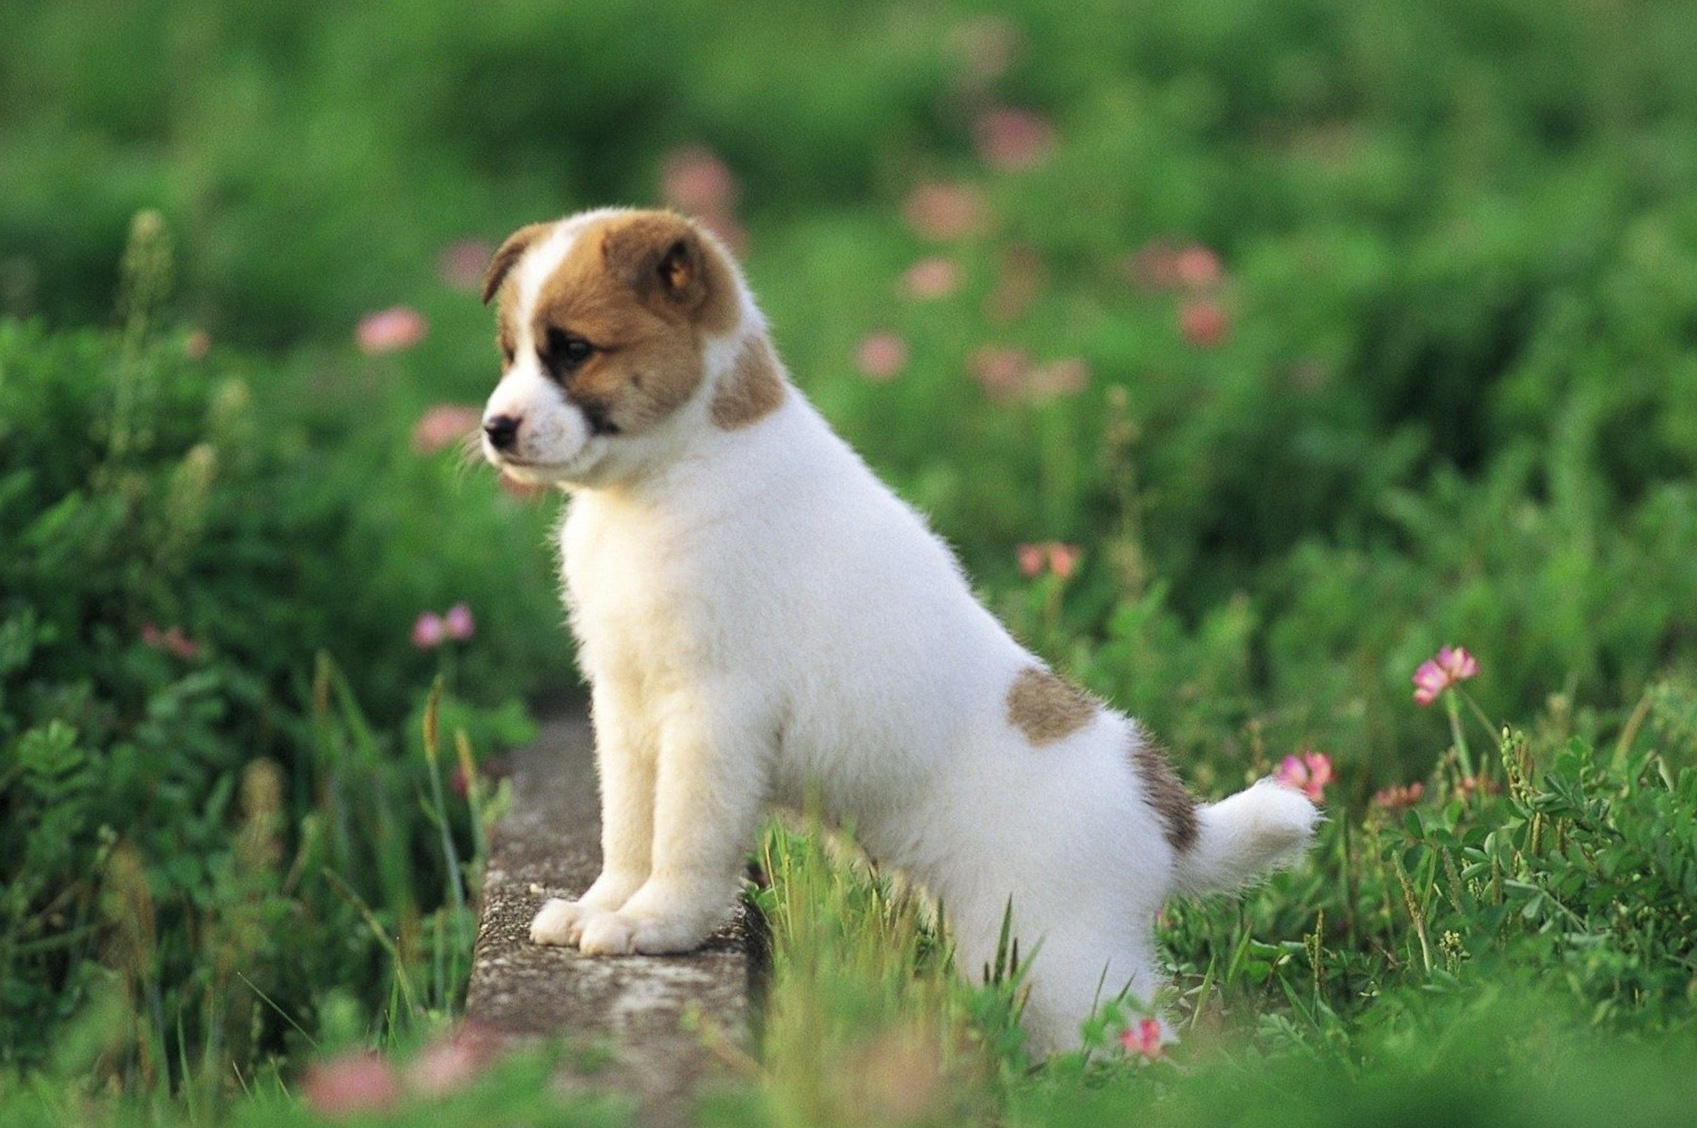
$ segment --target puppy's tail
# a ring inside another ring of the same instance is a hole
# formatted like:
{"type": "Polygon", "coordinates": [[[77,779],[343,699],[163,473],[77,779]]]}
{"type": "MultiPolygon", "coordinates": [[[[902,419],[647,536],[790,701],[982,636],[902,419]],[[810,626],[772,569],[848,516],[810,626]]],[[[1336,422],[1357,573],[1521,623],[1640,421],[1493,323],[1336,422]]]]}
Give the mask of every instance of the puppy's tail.
{"type": "Polygon", "coordinates": [[[1181,892],[1200,893],[1232,890],[1243,886],[1267,870],[1296,864],[1310,843],[1321,813],[1301,792],[1265,778],[1247,789],[1220,801],[1196,808],[1197,834],[1189,847],[1175,854],[1175,885],[1181,892]]]}

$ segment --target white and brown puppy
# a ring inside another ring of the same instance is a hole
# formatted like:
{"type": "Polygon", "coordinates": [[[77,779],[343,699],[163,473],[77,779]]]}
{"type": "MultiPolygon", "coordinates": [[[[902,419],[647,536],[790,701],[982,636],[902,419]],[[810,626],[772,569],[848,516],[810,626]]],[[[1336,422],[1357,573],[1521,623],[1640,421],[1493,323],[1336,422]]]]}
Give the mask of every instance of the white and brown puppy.
{"type": "Polygon", "coordinates": [[[1302,794],[1264,781],[1221,802],[1198,807],[1134,722],[1068,685],[1017,643],[975,599],[955,558],[918,515],[889,491],[787,380],[745,283],[725,248],[693,223],[670,213],[606,209],[520,229],[494,255],[483,296],[498,299],[503,375],[484,413],[486,457],[514,478],[572,492],[561,538],[566,597],[591,695],[603,813],[603,872],[578,901],[549,900],[532,924],[532,939],[604,955],[687,951],[727,917],[763,810],[816,794],[828,817],[849,823],[873,857],[906,870],[947,906],[964,970],[991,961],[1006,907],[1032,964],[1026,1022],[1040,1052],[1073,1046],[1093,1008],[1122,993],[1147,1003],[1158,988],[1151,923],[1168,892],[1227,889],[1299,854],[1318,815],[1302,794]]]}

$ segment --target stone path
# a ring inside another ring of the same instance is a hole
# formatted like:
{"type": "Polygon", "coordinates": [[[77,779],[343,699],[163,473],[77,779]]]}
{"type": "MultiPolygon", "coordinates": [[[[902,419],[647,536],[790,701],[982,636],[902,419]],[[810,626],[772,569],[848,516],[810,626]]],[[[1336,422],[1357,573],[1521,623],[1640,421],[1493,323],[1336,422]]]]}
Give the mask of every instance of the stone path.
{"type": "Polygon", "coordinates": [[[599,871],[599,816],[591,734],[586,720],[566,719],[547,722],[537,742],[513,758],[513,811],[493,830],[481,918],[467,1000],[467,1018],[514,1037],[562,1037],[604,1063],[566,1080],[633,1098],[641,1106],[638,1123],[684,1123],[694,1093],[751,1048],[751,995],[764,965],[764,934],[747,908],[696,952],[681,956],[590,958],[570,949],[534,945],[528,939],[528,925],[546,897],[580,895],[599,871]]]}

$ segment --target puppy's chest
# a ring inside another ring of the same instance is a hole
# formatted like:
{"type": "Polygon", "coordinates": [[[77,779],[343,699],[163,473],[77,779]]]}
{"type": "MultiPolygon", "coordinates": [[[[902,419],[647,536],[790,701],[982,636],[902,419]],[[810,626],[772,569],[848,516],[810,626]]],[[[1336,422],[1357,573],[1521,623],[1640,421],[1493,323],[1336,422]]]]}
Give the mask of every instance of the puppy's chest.
{"type": "Polygon", "coordinates": [[[684,658],[704,641],[702,636],[710,630],[711,592],[704,590],[700,546],[688,532],[657,514],[573,512],[562,532],[563,573],[574,630],[590,657],[650,665],[684,658]]]}

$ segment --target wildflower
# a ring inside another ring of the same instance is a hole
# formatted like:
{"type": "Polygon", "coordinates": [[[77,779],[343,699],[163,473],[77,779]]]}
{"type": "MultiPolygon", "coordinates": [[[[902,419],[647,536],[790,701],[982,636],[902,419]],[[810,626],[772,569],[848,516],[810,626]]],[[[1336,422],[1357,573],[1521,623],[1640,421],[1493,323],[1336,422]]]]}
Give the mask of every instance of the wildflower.
{"type": "Polygon", "coordinates": [[[1126,260],[1124,270],[1139,288],[1152,291],[1167,290],[1207,291],[1223,282],[1225,274],[1223,265],[1217,253],[1208,247],[1198,244],[1179,246],[1165,240],[1155,240],[1144,245],[1126,260]]]}
{"type": "Polygon", "coordinates": [[[460,239],[444,247],[436,259],[436,273],[439,280],[450,288],[471,293],[480,292],[487,265],[493,256],[495,248],[488,242],[476,239],[460,239]]]}
{"type": "Polygon", "coordinates": [[[1230,330],[1229,318],[1222,306],[1212,299],[1199,298],[1186,301],[1178,311],[1181,331],[1185,339],[1194,346],[1208,348],[1220,345],[1228,338],[1230,330]]]}
{"type": "Polygon", "coordinates": [[[1045,571],[1067,580],[1075,571],[1079,555],[1079,548],[1075,545],[1051,542],[1021,544],[1016,547],[1016,557],[1021,573],[1028,578],[1034,578],[1045,571]]]}
{"type": "Polygon", "coordinates": [[[911,227],[922,237],[937,241],[950,241],[980,233],[988,225],[988,206],[980,190],[963,183],[934,181],[921,184],[912,191],[903,205],[903,215],[911,227]]]}
{"type": "Polygon", "coordinates": [[[213,340],[205,329],[196,329],[188,334],[184,341],[183,348],[185,356],[191,360],[197,361],[205,358],[209,351],[213,340]]]}
{"type": "Polygon", "coordinates": [[[1161,1024],[1154,1018],[1144,1018],[1133,1027],[1128,1028],[1120,1035],[1120,1043],[1128,1053],[1139,1055],[1149,1060],[1153,1060],[1163,1056],[1161,1024]]]}
{"type": "Polygon", "coordinates": [[[862,374],[875,381],[882,382],[890,380],[904,368],[908,360],[909,353],[907,343],[900,337],[890,332],[881,332],[866,336],[859,343],[856,350],[856,363],[862,374]]]}
{"type": "Polygon", "coordinates": [[[968,360],[970,376],[992,400],[1009,400],[1017,397],[1022,391],[1033,364],[1031,356],[1022,349],[1004,346],[985,346],[976,350],[968,360]]]}
{"type": "Polygon", "coordinates": [[[1321,802],[1325,789],[1333,779],[1333,768],[1329,756],[1321,752],[1304,751],[1300,757],[1293,755],[1284,757],[1274,775],[1275,780],[1282,785],[1302,791],[1311,801],[1321,802]]]}
{"type": "Polygon", "coordinates": [[[473,406],[457,404],[438,404],[427,409],[419,418],[413,429],[412,442],[415,451],[424,455],[430,455],[460,443],[477,432],[482,418],[481,410],[473,406]]]}
{"type": "Polygon", "coordinates": [[[1466,799],[1470,797],[1476,792],[1487,795],[1492,795],[1500,793],[1500,785],[1493,780],[1480,776],[1468,775],[1459,780],[1457,787],[1457,795],[1461,798],[1466,799]]]}
{"type": "Polygon", "coordinates": [[[961,268],[952,260],[939,256],[930,256],[915,262],[902,276],[898,287],[901,293],[913,300],[933,300],[948,297],[958,289],[962,280],[961,268]]]}
{"type": "Polygon", "coordinates": [[[666,203],[680,211],[699,216],[732,214],[741,191],[736,178],[724,161],[711,151],[701,146],[687,146],[672,151],[664,160],[661,172],[661,193],[666,203]]]}
{"type": "Polygon", "coordinates": [[[488,1027],[468,1021],[447,1037],[436,1040],[419,1052],[407,1069],[405,1077],[409,1090],[428,1096],[438,1097],[467,1088],[501,1050],[501,1038],[498,1032],[488,1027]]]}
{"type": "Polygon", "coordinates": [[[321,1115],[329,1117],[349,1117],[359,1114],[390,1109],[398,1103],[401,1095],[399,1080],[392,1066],[374,1054],[362,1052],[314,1064],[309,1067],[303,1081],[303,1090],[306,1103],[321,1115]]]}
{"type": "Polygon", "coordinates": [[[369,356],[405,350],[415,345],[425,337],[428,331],[428,323],[422,314],[410,307],[397,306],[369,314],[360,320],[355,335],[358,348],[369,356]]]}
{"type": "Polygon", "coordinates": [[[462,602],[452,606],[444,615],[442,621],[445,632],[449,638],[460,641],[468,640],[475,632],[475,621],[468,605],[462,602]]]}
{"type": "Polygon", "coordinates": [[[713,152],[701,146],[689,146],[672,151],[664,161],[661,172],[661,195],[669,206],[695,217],[711,232],[735,252],[740,253],[747,247],[747,233],[734,215],[741,188],[729,167],[713,152]]]}
{"type": "Polygon", "coordinates": [[[1010,107],[993,107],[982,112],[973,123],[974,144],[981,160],[991,169],[1001,172],[1021,171],[1039,166],[1049,158],[1055,146],[1055,129],[1047,119],[1030,110],[1010,107]]]}
{"type": "Polygon", "coordinates": [[[141,627],[140,636],[144,644],[152,648],[185,660],[192,659],[198,656],[201,650],[200,645],[188,637],[178,625],[161,632],[154,623],[148,622],[141,627]]]}
{"type": "Polygon", "coordinates": [[[411,641],[418,649],[432,649],[440,645],[446,636],[446,628],[442,617],[432,611],[427,611],[420,614],[415,622],[411,634],[411,641]]]}
{"type": "Polygon", "coordinates": [[[1418,781],[1404,785],[1393,785],[1380,790],[1373,795],[1370,805],[1387,810],[1399,810],[1414,806],[1423,796],[1423,783],[1418,781]]]}
{"type": "Polygon", "coordinates": [[[1413,698],[1418,705],[1425,706],[1430,704],[1449,688],[1478,674],[1479,670],[1477,661],[1465,648],[1445,646],[1439,650],[1433,659],[1426,660],[1411,677],[1415,687],[1413,698]]]}
{"type": "Polygon", "coordinates": [[[1178,284],[1190,289],[1204,289],[1218,284],[1223,276],[1223,267],[1217,254],[1209,248],[1193,244],[1177,252],[1172,264],[1178,284]]]}

